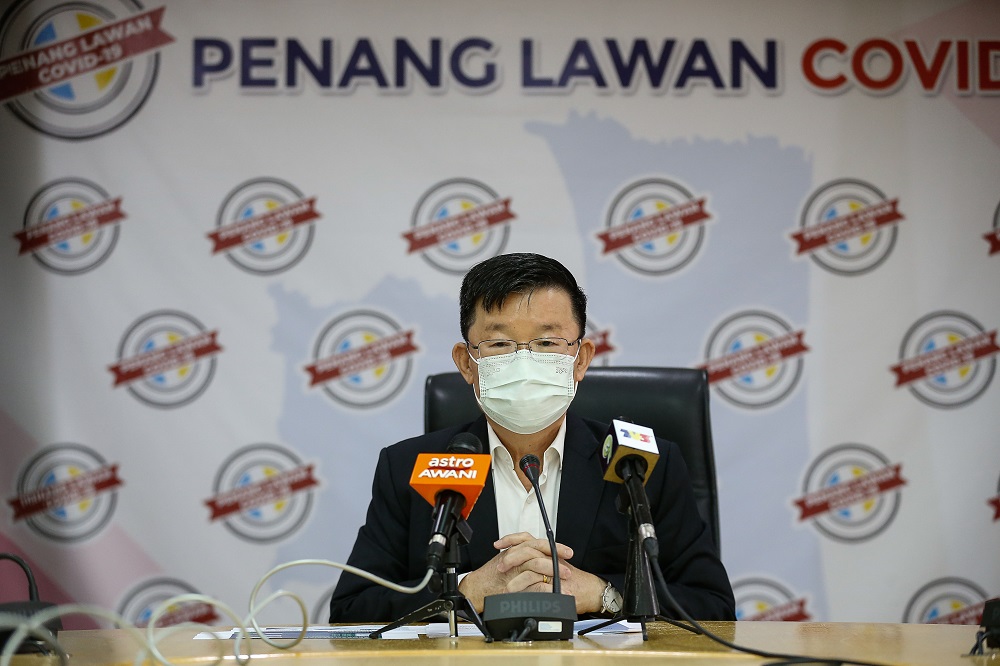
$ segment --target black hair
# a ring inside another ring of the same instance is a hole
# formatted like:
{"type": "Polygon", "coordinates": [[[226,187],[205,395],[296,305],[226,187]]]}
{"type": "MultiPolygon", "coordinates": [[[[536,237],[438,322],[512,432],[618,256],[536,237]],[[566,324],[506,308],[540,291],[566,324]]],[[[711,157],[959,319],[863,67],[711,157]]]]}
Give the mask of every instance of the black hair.
{"type": "Polygon", "coordinates": [[[502,307],[507,297],[513,294],[531,295],[537,289],[553,287],[561,289],[570,297],[573,316],[579,327],[579,336],[583,337],[585,330],[587,298],[570,271],[556,260],[535,253],[511,253],[490,258],[474,266],[464,277],[460,293],[460,325],[463,338],[468,342],[468,333],[475,320],[476,308],[479,303],[487,313],[502,307]]]}

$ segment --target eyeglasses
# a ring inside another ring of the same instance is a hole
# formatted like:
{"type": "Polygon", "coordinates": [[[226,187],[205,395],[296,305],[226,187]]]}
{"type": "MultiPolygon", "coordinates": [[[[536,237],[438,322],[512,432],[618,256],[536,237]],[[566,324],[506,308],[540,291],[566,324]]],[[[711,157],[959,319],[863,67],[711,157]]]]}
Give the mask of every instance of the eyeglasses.
{"type": "Polygon", "coordinates": [[[578,344],[581,340],[580,338],[572,342],[560,337],[545,337],[531,340],[527,342],[518,342],[511,340],[484,340],[477,345],[473,345],[467,342],[466,345],[471,355],[476,359],[514,353],[521,347],[525,347],[531,353],[552,353],[569,355],[571,347],[578,344]]]}

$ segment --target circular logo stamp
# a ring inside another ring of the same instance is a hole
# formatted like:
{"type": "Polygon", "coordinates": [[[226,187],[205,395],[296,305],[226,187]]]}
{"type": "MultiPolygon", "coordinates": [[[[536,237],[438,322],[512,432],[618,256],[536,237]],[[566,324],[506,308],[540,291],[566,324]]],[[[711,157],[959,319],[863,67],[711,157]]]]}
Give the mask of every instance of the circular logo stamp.
{"type": "Polygon", "coordinates": [[[761,311],[743,311],[726,319],[710,333],[705,353],[705,362],[697,367],[707,369],[709,382],[725,399],[736,406],[748,408],[763,408],[780,403],[792,393],[803,373],[804,355],[809,349],[804,342],[804,330],[795,331],[789,323],[777,315],[761,311]]]}
{"type": "Polygon", "coordinates": [[[971,317],[958,312],[940,311],[925,316],[912,325],[904,336],[899,353],[899,362],[890,368],[896,378],[896,388],[907,387],[913,395],[926,404],[942,408],[956,408],[971,403],[985,392],[991,382],[996,370],[996,356],[1000,351],[997,342],[997,330],[988,331],[971,317]]]}
{"type": "Polygon", "coordinates": [[[706,198],[696,198],[681,185],[665,179],[647,179],[630,184],[617,194],[607,214],[605,229],[596,235],[602,246],[601,255],[613,254],[627,267],[642,274],[658,276],[674,273],[688,265],[697,255],[705,236],[704,222],[712,218],[706,210],[706,198]]]}
{"type": "Polygon", "coordinates": [[[224,252],[231,262],[247,272],[265,275],[279,273],[292,267],[304,257],[313,241],[314,221],[321,216],[315,209],[316,197],[306,199],[300,190],[288,183],[274,178],[259,178],[244,182],[228,194],[218,212],[215,230],[207,235],[213,242],[213,255],[224,252]]]}
{"type": "Polygon", "coordinates": [[[732,583],[736,604],[736,619],[743,621],[807,621],[812,619],[806,608],[806,599],[802,597],[797,598],[787,587],[773,580],[764,578],[747,578],[732,583]]]}
{"type": "Polygon", "coordinates": [[[820,532],[835,540],[843,542],[860,542],[868,540],[883,532],[892,522],[899,508],[902,487],[907,482],[901,475],[901,464],[891,464],[887,458],[873,448],[859,444],[843,444],[827,450],[810,465],[803,484],[803,495],[793,502],[799,510],[799,522],[810,520],[820,532]]]}
{"type": "MultiPolygon", "coordinates": [[[[198,594],[197,590],[188,583],[175,579],[163,577],[149,580],[131,589],[124,597],[118,608],[118,614],[139,628],[147,627],[154,614],[167,602],[175,597],[190,594],[198,594]]],[[[220,618],[213,606],[204,602],[170,603],[159,616],[156,621],[156,627],[174,626],[184,623],[216,624],[220,618]]]]}
{"type": "Polygon", "coordinates": [[[178,311],[155,311],[137,320],[124,335],[119,345],[117,362],[109,367],[115,378],[114,387],[126,386],[129,392],[139,400],[151,406],[163,408],[179,407],[191,402],[204,392],[214,375],[216,363],[215,355],[223,350],[217,342],[218,331],[209,331],[193,316],[178,311]]]}
{"type": "Polygon", "coordinates": [[[310,376],[310,387],[321,386],[323,391],[337,403],[350,407],[370,408],[385,404],[399,394],[405,386],[411,372],[413,361],[412,355],[418,351],[413,341],[414,329],[405,330],[387,315],[367,310],[358,310],[339,316],[326,325],[317,338],[312,355],[313,362],[305,368],[310,376]]]}
{"type": "Polygon", "coordinates": [[[790,235],[797,245],[796,252],[797,256],[808,255],[816,263],[828,271],[842,275],[859,275],[873,270],[888,258],[896,241],[899,222],[905,218],[898,212],[898,199],[888,200],[884,194],[872,185],[859,180],[843,179],[827,183],[811,195],[802,212],[799,229],[790,235]]]}
{"type": "Polygon", "coordinates": [[[213,497],[205,501],[211,512],[210,521],[222,520],[227,528],[238,536],[252,542],[267,543],[284,539],[299,529],[309,515],[312,504],[312,489],[319,485],[313,474],[313,465],[305,465],[292,451],[273,444],[256,444],[242,448],[229,457],[220,467],[213,485],[213,497]]]}
{"type": "Polygon", "coordinates": [[[72,542],[84,540],[96,534],[110,521],[117,503],[117,489],[124,483],[118,476],[118,464],[110,465],[94,450],[80,444],[61,444],[43,449],[26,463],[18,475],[16,496],[8,501],[14,512],[14,521],[23,520],[36,533],[55,541],[72,542]]]}
{"type": "Polygon", "coordinates": [[[84,179],[73,178],[53,181],[36,193],[27,207],[24,218],[24,229],[14,235],[20,243],[19,255],[30,253],[45,268],[56,273],[71,275],[84,273],[97,267],[109,257],[117,242],[119,234],[119,222],[126,217],[121,208],[121,198],[111,199],[107,192],[97,185],[84,179]]]}
{"type": "Polygon", "coordinates": [[[447,273],[463,275],[474,265],[488,258],[501,254],[506,246],[510,231],[509,222],[517,218],[510,208],[511,198],[501,199],[497,193],[483,183],[470,179],[452,179],[436,184],[422,196],[413,211],[410,230],[401,235],[408,241],[407,254],[419,252],[430,265],[447,273]]]}
{"type": "Polygon", "coordinates": [[[904,623],[960,624],[979,624],[981,620],[987,593],[979,586],[965,579],[954,577],[946,577],[931,581],[919,589],[907,603],[903,617],[904,623]]]}
{"type": "Polygon", "coordinates": [[[84,139],[103,135],[124,124],[138,112],[152,92],[159,66],[158,50],[174,39],[160,28],[164,7],[146,11],[135,0],[19,0],[0,17],[0,61],[8,74],[0,82],[0,98],[16,116],[30,126],[50,136],[66,139],[84,139]]]}

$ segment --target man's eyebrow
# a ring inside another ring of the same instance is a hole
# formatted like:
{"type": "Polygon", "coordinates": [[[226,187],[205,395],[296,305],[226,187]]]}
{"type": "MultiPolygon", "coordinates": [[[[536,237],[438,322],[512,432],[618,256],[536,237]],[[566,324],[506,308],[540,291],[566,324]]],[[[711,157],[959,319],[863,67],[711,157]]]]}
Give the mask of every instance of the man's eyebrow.
{"type": "MultiPolygon", "coordinates": [[[[504,323],[494,323],[484,327],[485,332],[489,335],[497,334],[502,335],[510,335],[508,326],[504,323]]],[[[561,330],[563,324],[553,323],[544,323],[537,329],[544,333],[561,330]]]]}

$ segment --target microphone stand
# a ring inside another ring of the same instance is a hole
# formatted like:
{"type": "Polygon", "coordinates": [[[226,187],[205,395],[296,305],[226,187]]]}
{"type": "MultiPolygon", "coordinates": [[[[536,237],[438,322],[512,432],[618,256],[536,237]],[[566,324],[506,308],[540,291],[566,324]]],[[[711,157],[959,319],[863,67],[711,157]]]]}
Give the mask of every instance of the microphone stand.
{"type": "Polygon", "coordinates": [[[630,484],[626,482],[616,502],[619,512],[628,515],[628,552],[622,610],[611,619],[578,632],[579,636],[610,625],[623,619],[627,621],[638,621],[641,625],[643,640],[648,641],[647,622],[656,620],[659,616],[659,603],[655,591],[650,556],[643,544],[647,537],[640,533],[640,524],[633,510],[636,498],[632,497],[630,484]]]}
{"type": "Polygon", "coordinates": [[[437,599],[393,622],[369,634],[369,638],[374,639],[380,638],[383,633],[401,626],[419,622],[443,613],[448,613],[449,633],[450,638],[458,638],[458,612],[462,610],[483,634],[487,643],[494,641],[482,620],[470,601],[458,589],[457,568],[461,561],[459,550],[459,544],[469,544],[471,540],[472,530],[467,521],[459,516],[455,523],[455,529],[448,538],[444,563],[446,572],[440,577],[441,591],[437,599]]]}

